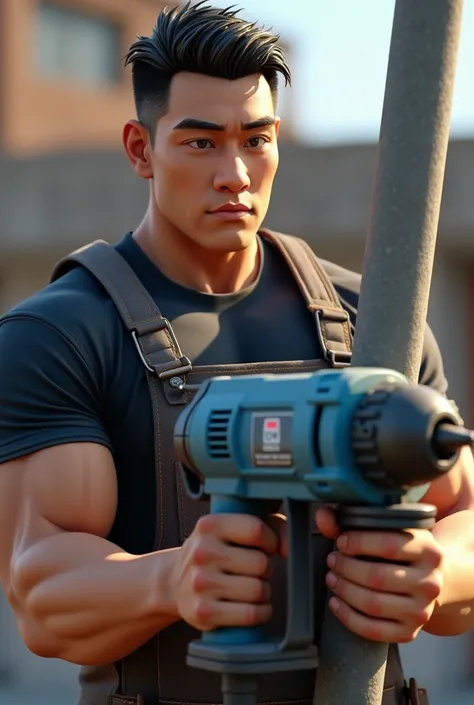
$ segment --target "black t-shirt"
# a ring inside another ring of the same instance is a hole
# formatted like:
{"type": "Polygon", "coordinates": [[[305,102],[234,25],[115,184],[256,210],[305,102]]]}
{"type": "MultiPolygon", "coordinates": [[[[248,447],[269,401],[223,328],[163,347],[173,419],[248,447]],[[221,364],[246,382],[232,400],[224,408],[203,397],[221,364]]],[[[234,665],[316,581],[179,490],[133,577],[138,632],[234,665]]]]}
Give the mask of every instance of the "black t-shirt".
{"type": "MultiPolygon", "coordinates": [[[[83,268],[76,268],[16,307],[0,320],[0,463],[55,445],[76,442],[97,442],[109,448],[115,460],[118,482],[118,510],[110,539],[130,553],[139,554],[151,551],[156,520],[152,409],[144,368],[111,300],[101,286],[83,268]]],[[[263,256],[259,276],[251,286],[235,294],[218,295],[201,293],[170,281],[156,268],[128,233],[116,246],[153,297],[164,316],[170,320],[183,352],[196,365],[313,359],[322,357],[313,316],[309,311],[287,265],[276,248],[266,241],[261,242],[263,256]]],[[[334,264],[322,261],[354,325],[361,277],[334,264]]],[[[432,332],[427,328],[420,381],[446,394],[447,388],[440,353],[432,332]]]]}

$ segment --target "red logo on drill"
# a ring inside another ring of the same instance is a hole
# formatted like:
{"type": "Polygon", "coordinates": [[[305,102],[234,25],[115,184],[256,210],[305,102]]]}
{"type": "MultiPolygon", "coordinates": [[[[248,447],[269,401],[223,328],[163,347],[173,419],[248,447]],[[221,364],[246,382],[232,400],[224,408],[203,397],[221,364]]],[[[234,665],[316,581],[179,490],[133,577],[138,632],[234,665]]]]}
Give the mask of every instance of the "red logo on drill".
{"type": "Polygon", "coordinates": [[[280,418],[265,418],[263,422],[263,444],[266,445],[270,444],[275,445],[280,445],[281,439],[280,418]]]}

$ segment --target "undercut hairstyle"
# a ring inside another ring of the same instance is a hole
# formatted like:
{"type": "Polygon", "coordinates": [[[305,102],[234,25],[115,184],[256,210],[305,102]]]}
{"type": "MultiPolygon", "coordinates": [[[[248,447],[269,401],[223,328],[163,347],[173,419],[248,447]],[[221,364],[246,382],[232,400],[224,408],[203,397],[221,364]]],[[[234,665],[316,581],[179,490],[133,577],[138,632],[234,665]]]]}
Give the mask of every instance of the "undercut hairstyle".
{"type": "Polygon", "coordinates": [[[279,43],[280,37],[261,27],[237,17],[238,10],[234,6],[223,9],[205,5],[203,1],[193,4],[189,1],[185,5],[172,8],[165,7],[160,13],[151,37],[139,36],[131,46],[125,58],[125,66],[132,65],[133,93],[138,120],[146,127],[153,141],[158,120],[167,112],[171,81],[177,73],[185,71],[226,79],[233,80],[256,74],[262,74],[269,84],[275,107],[277,102],[278,84],[278,73],[285,79],[285,85],[291,84],[291,74],[282,49],[279,43]]]}

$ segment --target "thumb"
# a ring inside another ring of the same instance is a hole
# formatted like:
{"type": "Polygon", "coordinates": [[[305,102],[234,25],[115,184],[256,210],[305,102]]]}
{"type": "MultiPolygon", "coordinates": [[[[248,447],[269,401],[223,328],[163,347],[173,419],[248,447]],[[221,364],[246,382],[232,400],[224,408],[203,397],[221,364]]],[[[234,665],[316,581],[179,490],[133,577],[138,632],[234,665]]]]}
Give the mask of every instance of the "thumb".
{"type": "Polygon", "coordinates": [[[335,539],[342,533],[338,526],[334,509],[324,506],[317,509],[315,517],[315,521],[317,528],[324,537],[331,539],[335,539]]]}

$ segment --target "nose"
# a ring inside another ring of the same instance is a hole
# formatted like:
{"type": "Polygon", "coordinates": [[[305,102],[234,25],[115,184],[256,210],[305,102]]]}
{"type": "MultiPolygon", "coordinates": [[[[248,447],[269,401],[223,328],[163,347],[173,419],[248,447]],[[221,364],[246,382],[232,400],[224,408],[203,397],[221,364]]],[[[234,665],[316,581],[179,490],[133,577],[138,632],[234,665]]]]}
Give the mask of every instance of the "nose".
{"type": "Polygon", "coordinates": [[[240,157],[233,157],[228,159],[226,163],[222,165],[219,171],[215,176],[214,182],[214,186],[217,191],[224,192],[239,193],[248,189],[250,185],[250,179],[246,165],[240,157]]]}

